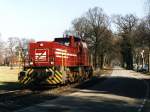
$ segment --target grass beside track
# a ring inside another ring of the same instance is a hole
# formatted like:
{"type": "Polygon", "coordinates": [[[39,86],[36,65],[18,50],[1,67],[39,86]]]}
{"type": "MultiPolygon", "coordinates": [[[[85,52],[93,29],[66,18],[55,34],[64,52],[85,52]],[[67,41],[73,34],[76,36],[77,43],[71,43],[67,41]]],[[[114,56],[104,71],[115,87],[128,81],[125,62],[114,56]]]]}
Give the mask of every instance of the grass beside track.
{"type": "Polygon", "coordinates": [[[2,92],[10,90],[15,90],[20,88],[21,87],[19,83],[18,82],[18,77],[19,67],[13,67],[13,69],[10,69],[10,67],[4,66],[0,66],[0,92],[2,92]]]}
{"type": "Polygon", "coordinates": [[[18,76],[19,68],[17,67],[13,67],[13,69],[10,69],[10,67],[4,66],[0,66],[0,82],[17,82],[18,78],[18,76]]]}

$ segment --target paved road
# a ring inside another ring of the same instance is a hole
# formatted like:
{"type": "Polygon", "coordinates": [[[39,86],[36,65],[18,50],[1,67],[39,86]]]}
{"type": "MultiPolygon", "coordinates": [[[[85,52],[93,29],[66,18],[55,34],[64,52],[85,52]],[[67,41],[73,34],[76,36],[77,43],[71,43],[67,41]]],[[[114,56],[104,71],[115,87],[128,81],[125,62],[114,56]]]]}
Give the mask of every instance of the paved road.
{"type": "Polygon", "coordinates": [[[16,111],[19,112],[138,112],[147,111],[143,110],[144,106],[147,101],[149,93],[149,84],[148,84],[150,77],[142,75],[138,73],[132,71],[124,70],[118,67],[115,67],[111,75],[108,79],[102,81],[102,78],[98,78],[95,82],[95,85],[91,87],[79,88],[73,88],[77,91],[76,92],[58,97],[57,99],[46,101],[40,104],[29,107],[22,110],[16,111]]]}

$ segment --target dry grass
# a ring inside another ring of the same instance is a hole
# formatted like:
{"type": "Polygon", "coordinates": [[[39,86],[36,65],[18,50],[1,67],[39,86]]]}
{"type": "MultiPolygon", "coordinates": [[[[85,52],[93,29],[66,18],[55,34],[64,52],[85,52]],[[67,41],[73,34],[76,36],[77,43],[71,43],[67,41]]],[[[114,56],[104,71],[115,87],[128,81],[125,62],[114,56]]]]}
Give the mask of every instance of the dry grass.
{"type": "Polygon", "coordinates": [[[147,72],[149,73],[145,73],[148,75],[150,75],[150,72],[147,72]]]}
{"type": "Polygon", "coordinates": [[[22,86],[18,83],[18,78],[19,68],[17,67],[13,67],[13,69],[10,69],[10,67],[4,66],[0,66],[0,93],[3,92],[7,92],[5,91],[18,89],[22,86]]]}
{"type": "Polygon", "coordinates": [[[0,66],[0,82],[17,82],[18,78],[18,77],[19,68],[17,67],[12,68],[14,69],[10,69],[10,67],[2,66],[0,66]]]}
{"type": "Polygon", "coordinates": [[[101,75],[105,76],[109,76],[112,72],[112,68],[108,67],[109,68],[105,68],[100,70],[94,71],[94,75],[97,76],[101,76],[101,75]]]}

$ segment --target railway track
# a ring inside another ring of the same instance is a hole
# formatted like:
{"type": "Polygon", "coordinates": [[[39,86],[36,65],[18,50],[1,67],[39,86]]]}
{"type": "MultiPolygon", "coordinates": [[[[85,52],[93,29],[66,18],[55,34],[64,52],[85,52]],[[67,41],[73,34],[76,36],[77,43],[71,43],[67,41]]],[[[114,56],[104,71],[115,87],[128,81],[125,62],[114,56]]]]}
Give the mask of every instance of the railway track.
{"type": "Polygon", "coordinates": [[[73,83],[75,84],[68,85],[57,87],[48,88],[46,87],[38,89],[33,88],[31,89],[25,89],[9,91],[1,92],[0,95],[0,111],[5,112],[10,112],[23,108],[28,107],[28,106],[40,103],[46,100],[51,100],[55,98],[56,98],[61,95],[69,92],[69,93],[74,91],[71,91],[68,89],[75,86],[79,83],[73,83]],[[63,92],[66,91],[65,93],[63,92]]]}
{"type": "Polygon", "coordinates": [[[28,93],[32,91],[25,89],[27,90],[14,90],[2,92],[1,91],[0,96],[4,95],[15,94],[22,93],[20,92],[25,93],[23,92],[28,93]]]}

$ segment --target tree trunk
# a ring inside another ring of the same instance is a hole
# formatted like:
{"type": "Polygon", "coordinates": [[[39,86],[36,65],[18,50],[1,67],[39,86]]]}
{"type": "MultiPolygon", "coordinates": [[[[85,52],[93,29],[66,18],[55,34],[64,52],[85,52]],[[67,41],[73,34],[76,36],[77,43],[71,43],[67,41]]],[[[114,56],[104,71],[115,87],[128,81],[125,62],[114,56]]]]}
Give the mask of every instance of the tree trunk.
{"type": "Polygon", "coordinates": [[[126,59],[127,67],[125,67],[129,70],[132,70],[133,68],[133,56],[131,48],[129,48],[126,53],[125,55],[126,59]]]}
{"type": "Polygon", "coordinates": [[[100,69],[103,69],[104,57],[104,55],[102,53],[100,56],[100,69]]]}

